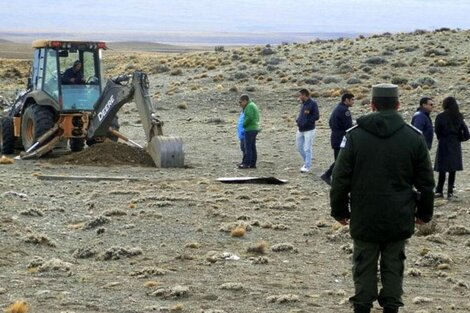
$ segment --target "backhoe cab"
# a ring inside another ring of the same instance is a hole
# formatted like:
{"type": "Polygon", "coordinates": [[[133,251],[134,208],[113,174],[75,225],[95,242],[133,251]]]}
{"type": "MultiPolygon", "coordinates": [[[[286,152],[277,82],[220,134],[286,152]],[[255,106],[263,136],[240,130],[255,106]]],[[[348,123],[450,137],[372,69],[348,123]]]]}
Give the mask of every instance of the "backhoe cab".
{"type": "Polygon", "coordinates": [[[21,158],[38,157],[52,150],[59,142],[68,140],[71,151],[79,151],[84,148],[85,140],[89,145],[101,141],[107,137],[114,139],[121,138],[134,143],[118,132],[119,126],[116,113],[126,102],[135,102],[142,120],[147,140],[147,149],[154,160],[157,167],[181,167],[185,164],[181,139],[174,137],[164,137],[161,130],[162,122],[158,120],[154,106],[148,94],[148,77],[143,73],[139,72],[119,77],[106,83],[103,78],[101,62],[103,50],[107,48],[105,42],[43,40],[33,41],[34,55],[32,67],[26,90],[18,94],[13,105],[9,108],[7,116],[2,119],[0,141],[2,153],[11,155],[16,147],[26,151],[21,158]],[[70,74],[74,75],[80,79],[70,79],[70,74]]]}

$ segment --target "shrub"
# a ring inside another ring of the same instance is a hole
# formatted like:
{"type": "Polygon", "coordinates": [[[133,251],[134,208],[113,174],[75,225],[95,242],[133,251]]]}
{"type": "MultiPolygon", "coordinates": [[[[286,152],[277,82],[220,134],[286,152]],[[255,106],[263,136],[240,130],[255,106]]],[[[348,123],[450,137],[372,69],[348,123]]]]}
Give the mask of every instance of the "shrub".
{"type": "Polygon", "coordinates": [[[428,49],[430,50],[426,50],[423,55],[426,57],[433,56],[444,56],[448,55],[448,53],[444,51],[436,49],[428,49]]]}
{"type": "Polygon", "coordinates": [[[277,65],[283,62],[284,60],[280,58],[274,57],[267,59],[265,62],[266,65],[277,65]]]}
{"type": "Polygon", "coordinates": [[[215,46],[214,48],[215,52],[224,52],[225,50],[224,46],[220,46],[222,45],[218,46],[215,46]]]}
{"type": "Polygon", "coordinates": [[[407,65],[406,63],[399,61],[397,62],[395,62],[391,64],[391,66],[397,68],[402,67],[406,67],[407,65]]]}
{"type": "Polygon", "coordinates": [[[400,77],[394,77],[393,79],[392,77],[391,83],[394,84],[399,85],[403,85],[408,83],[408,79],[400,77]]]}
{"type": "Polygon", "coordinates": [[[431,77],[427,76],[423,77],[420,77],[414,82],[421,86],[425,85],[430,86],[432,86],[436,84],[436,80],[431,77]]]}
{"type": "Polygon", "coordinates": [[[378,56],[372,56],[374,57],[370,57],[364,60],[363,62],[367,64],[372,64],[377,65],[387,63],[387,60],[386,62],[385,58],[378,56]]]}
{"type": "Polygon", "coordinates": [[[272,49],[270,47],[266,47],[261,50],[261,55],[265,56],[275,54],[276,52],[272,49]]]}
{"type": "Polygon", "coordinates": [[[320,83],[321,80],[317,78],[313,77],[312,78],[308,78],[304,80],[305,83],[311,85],[315,85],[319,83],[320,83]]]}
{"type": "Polygon", "coordinates": [[[170,75],[174,76],[181,75],[182,75],[182,70],[180,69],[176,69],[172,71],[171,70],[170,75]]]}
{"type": "Polygon", "coordinates": [[[352,77],[347,80],[347,84],[360,84],[361,82],[361,80],[355,77],[352,77]]]}
{"type": "Polygon", "coordinates": [[[342,79],[334,76],[328,76],[323,79],[323,81],[325,84],[334,83],[339,83],[341,80],[342,79]]]}
{"type": "Polygon", "coordinates": [[[249,76],[244,72],[238,72],[236,73],[232,76],[236,79],[245,79],[249,76]]]}

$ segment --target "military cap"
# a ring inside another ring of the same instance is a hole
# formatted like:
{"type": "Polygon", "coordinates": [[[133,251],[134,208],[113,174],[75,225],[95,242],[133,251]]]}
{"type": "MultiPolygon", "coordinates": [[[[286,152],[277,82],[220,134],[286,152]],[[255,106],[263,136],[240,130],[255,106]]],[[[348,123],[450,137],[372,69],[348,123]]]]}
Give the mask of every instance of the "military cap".
{"type": "Polygon", "coordinates": [[[372,90],[372,98],[378,97],[387,98],[398,98],[398,86],[393,84],[384,84],[386,83],[382,84],[373,85],[372,90]]]}

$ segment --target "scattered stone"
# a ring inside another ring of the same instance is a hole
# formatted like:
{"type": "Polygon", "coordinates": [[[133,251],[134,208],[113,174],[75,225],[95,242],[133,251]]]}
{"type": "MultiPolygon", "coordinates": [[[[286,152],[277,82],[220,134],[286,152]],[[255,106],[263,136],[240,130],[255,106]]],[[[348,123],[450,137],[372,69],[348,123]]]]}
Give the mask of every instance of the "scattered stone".
{"type": "Polygon", "coordinates": [[[27,194],[14,191],[7,191],[2,194],[1,197],[5,198],[12,197],[19,197],[20,199],[24,199],[28,198],[28,196],[27,194]]]}
{"type": "Polygon", "coordinates": [[[440,234],[433,234],[425,237],[425,239],[431,242],[442,244],[446,244],[446,242],[440,234]]]}
{"type": "Polygon", "coordinates": [[[220,289],[227,290],[238,291],[244,289],[244,286],[240,283],[225,283],[220,286],[220,289]]]}
{"type": "Polygon", "coordinates": [[[129,258],[135,256],[140,255],[144,252],[139,248],[131,248],[115,247],[111,247],[111,248],[105,251],[99,258],[101,260],[117,260],[122,258],[125,257],[129,258]]]}
{"type": "Polygon", "coordinates": [[[168,299],[173,298],[171,299],[182,298],[187,297],[189,294],[189,287],[188,287],[177,285],[178,286],[163,288],[158,289],[150,295],[165,299],[168,299]]]}
{"type": "Polygon", "coordinates": [[[240,220],[239,221],[227,223],[222,223],[219,228],[220,231],[229,232],[236,228],[243,228],[247,231],[250,231],[252,228],[249,222],[240,220]]]}
{"type": "Polygon", "coordinates": [[[167,274],[168,272],[167,270],[156,267],[144,267],[144,268],[138,271],[134,271],[130,273],[130,276],[135,276],[139,278],[147,278],[155,276],[162,276],[167,274]]]}
{"type": "Polygon", "coordinates": [[[430,303],[434,301],[432,298],[422,297],[418,296],[412,299],[412,303],[417,304],[430,303]]]}
{"type": "Polygon", "coordinates": [[[109,218],[104,216],[100,216],[96,218],[89,221],[84,224],[83,229],[86,230],[92,229],[103,225],[108,223],[112,220],[109,218]]]}
{"type": "Polygon", "coordinates": [[[50,240],[47,236],[38,234],[39,235],[32,234],[23,238],[24,242],[38,245],[43,245],[51,247],[56,247],[56,244],[50,240]]]}
{"type": "Polygon", "coordinates": [[[253,264],[260,265],[264,265],[269,263],[269,258],[265,257],[266,256],[262,256],[260,257],[254,258],[252,262],[253,264]]]}
{"type": "Polygon", "coordinates": [[[462,225],[456,225],[450,227],[446,230],[446,234],[460,236],[465,235],[469,235],[470,233],[470,229],[462,225]]]}
{"type": "Polygon", "coordinates": [[[45,262],[37,268],[39,272],[60,271],[66,272],[70,271],[71,267],[72,267],[72,263],[67,262],[63,261],[62,260],[57,258],[53,258],[45,262]]]}
{"type": "Polygon", "coordinates": [[[302,234],[303,236],[312,237],[316,236],[317,235],[320,233],[320,229],[316,227],[313,228],[307,231],[302,234]]]}
{"type": "Polygon", "coordinates": [[[422,273],[419,269],[413,268],[409,268],[411,269],[408,269],[406,273],[408,276],[417,277],[421,276],[422,274],[422,273]]]}
{"type": "Polygon", "coordinates": [[[198,249],[200,248],[200,244],[196,242],[190,242],[192,243],[187,243],[185,246],[185,248],[198,249]]]}
{"type": "Polygon", "coordinates": [[[453,263],[452,259],[448,256],[444,254],[440,253],[436,253],[428,252],[426,254],[415,262],[415,265],[425,267],[435,267],[439,265],[439,264],[448,263],[450,264],[453,263]]]}
{"type": "Polygon", "coordinates": [[[450,264],[446,263],[442,263],[442,264],[437,265],[437,269],[440,270],[447,270],[451,269],[451,268],[450,264]]]}
{"type": "Polygon", "coordinates": [[[94,248],[90,247],[82,247],[75,250],[72,255],[75,258],[80,259],[84,259],[92,257],[96,255],[97,253],[97,252],[94,248]]]}
{"type": "Polygon", "coordinates": [[[291,294],[286,294],[284,295],[276,295],[267,297],[267,301],[271,303],[277,303],[279,304],[296,302],[300,301],[299,296],[291,294]]]}
{"type": "Polygon", "coordinates": [[[117,209],[112,209],[114,210],[108,210],[104,212],[104,215],[107,216],[124,216],[128,214],[125,211],[117,209]]]}
{"type": "Polygon", "coordinates": [[[340,289],[338,290],[326,290],[323,292],[325,295],[340,296],[345,296],[346,294],[346,292],[344,290],[340,289]]]}
{"type": "Polygon", "coordinates": [[[206,123],[211,124],[224,124],[227,122],[222,118],[218,117],[214,117],[212,118],[208,118],[206,121],[206,123]]]}
{"type": "Polygon", "coordinates": [[[22,215],[36,217],[42,217],[44,215],[42,211],[38,209],[33,208],[29,208],[29,209],[21,211],[20,214],[22,215]]]}
{"type": "Polygon", "coordinates": [[[274,245],[271,248],[272,251],[275,252],[292,251],[294,251],[294,246],[292,244],[288,243],[282,243],[274,245]]]}
{"type": "Polygon", "coordinates": [[[45,262],[43,258],[38,256],[34,256],[33,259],[34,260],[31,260],[27,267],[28,269],[37,268],[43,264],[45,262]]]}

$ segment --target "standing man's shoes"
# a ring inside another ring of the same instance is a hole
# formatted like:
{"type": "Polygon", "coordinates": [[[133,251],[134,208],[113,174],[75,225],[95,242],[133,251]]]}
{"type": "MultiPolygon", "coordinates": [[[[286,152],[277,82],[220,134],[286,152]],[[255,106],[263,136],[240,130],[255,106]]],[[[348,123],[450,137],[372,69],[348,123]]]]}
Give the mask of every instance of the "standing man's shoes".
{"type": "Polygon", "coordinates": [[[249,169],[250,167],[250,166],[243,164],[238,165],[238,168],[241,169],[249,169]]]}
{"type": "Polygon", "coordinates": [[[442,192],[436,192],[434,198],[435,196],[435,199],[441,198],[445,198],[444,197],[442,192]]]}

